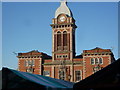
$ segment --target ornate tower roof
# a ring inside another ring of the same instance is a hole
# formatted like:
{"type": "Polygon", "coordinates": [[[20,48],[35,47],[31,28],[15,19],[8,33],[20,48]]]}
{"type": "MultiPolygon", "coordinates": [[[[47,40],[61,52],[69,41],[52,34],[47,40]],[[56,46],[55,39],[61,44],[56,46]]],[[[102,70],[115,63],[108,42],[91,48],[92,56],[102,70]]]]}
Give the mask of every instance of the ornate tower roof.
{"type": "Polygon", "coordinates": [[[55,18],[57,18],[57,16],[61,14],[65,14],[72,17],[72,13],[66,4],[68,2],[65,0],[61,0],[61,3],[60,8],[59,6],[55,13],[55,18]]]}

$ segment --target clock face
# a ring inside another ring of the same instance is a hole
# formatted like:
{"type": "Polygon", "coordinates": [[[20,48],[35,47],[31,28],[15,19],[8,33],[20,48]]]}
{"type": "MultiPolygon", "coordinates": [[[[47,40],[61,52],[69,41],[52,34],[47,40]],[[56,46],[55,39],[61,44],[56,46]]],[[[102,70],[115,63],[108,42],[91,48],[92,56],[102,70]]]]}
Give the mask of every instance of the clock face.
{"type": "Polygon", "coordinates": [[[63,16],[62,16],[58,19],[62,22],[63,22],[67,19],[63,16]]]}

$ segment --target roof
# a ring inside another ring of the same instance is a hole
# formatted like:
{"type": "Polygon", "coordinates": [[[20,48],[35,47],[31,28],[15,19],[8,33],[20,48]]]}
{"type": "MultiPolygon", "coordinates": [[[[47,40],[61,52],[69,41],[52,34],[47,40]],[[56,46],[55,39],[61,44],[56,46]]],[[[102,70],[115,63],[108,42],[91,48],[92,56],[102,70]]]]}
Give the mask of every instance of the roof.
{"type": "Polygon", "coordinates": [[[24,56],[27,57],[33,57],[36,56],[34,57],[39,56],[44,56],[44,58],[49,59],[53,58],[45,53],[41,52],[40,52],[37,50],[32,50],[32,51],[25,53],[18,53],[18,56],[17,57],[19,58],[23,56],[24,58],[24,56]]]}
{"type": "Polygon", "coordinates": [[[42,87],[42,90],[45,89],[50,90],[48,89],[59,88],[72,88],[74,83],[69,82],[62,80],[52,78],[43,76],[41,75],[33,74],[25,72],[22,72],[6,68],[4,68],[2,69],[3,79],[3,88],[4,90],[9,89],[16,89],[14,88],[20,89],[18,88],[22,89],[23,88],[27,90],[29,87],[29,89],[31,88],[35,90],[39,90],[38,89],[40,90],[42,87]]]}
{"type": "Polygon", "coordinates": [[[72,13],[66,4],[66,0],[61,0],[61,3],[60,8],[59,6],[55,13],[55,18],[57,18],[57,16],[61,14],[65,14],[69,16],[72,16],[72,13]]]}
{"type": "Polygon", "coordinates": [[[109,49],[104,49],[97,47],[96,48],[89,50],[83,50],[83,53],[111,53],[111,50],[109,49]]]}
{"type": "Polygon", "coordinates": [[[46,53],[39,52],[38,50],[32,50],[32,51],[25,53],[18,53],[18,56],[25,55],[41,55],[46,53]]]}
{"type": "Polygon", "coordinates": [[[82,60],[83,56],[82,55],[78,55],[74,57],[77,58],[81,58],[82,60]]]}
{"type": "Polygon", "coordinates": [[[83,80],[75,84],[74,83],[73,89],[75,90],[79,90],[77,89],[82,90],[96,90],[101,89],[99,90],[104,90],[104,88],[106,88],[105,90],[108,90],[106,89],[110,88],[113,90],[120,90],[120,60],[119,58],[118,60],[111,64],[99,71],[83,80]],[[118,87],[119,89],[117,89],[118,87]]]}

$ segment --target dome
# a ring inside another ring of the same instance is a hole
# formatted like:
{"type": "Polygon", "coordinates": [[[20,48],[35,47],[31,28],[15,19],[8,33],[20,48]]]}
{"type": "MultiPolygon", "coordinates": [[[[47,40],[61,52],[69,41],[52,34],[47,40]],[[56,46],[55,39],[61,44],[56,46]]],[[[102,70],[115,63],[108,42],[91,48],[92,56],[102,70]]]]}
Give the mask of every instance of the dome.
{"type": "Polygon", "coordinates": [[[72,16],[72,14],[70,10],[66,4],[66,0],[62,0],[61,3],[60,8],[59,6],[55,13],[55,18],[57,18],[57,16],[61,14],[65,14],[69,16],[72,16]]]}

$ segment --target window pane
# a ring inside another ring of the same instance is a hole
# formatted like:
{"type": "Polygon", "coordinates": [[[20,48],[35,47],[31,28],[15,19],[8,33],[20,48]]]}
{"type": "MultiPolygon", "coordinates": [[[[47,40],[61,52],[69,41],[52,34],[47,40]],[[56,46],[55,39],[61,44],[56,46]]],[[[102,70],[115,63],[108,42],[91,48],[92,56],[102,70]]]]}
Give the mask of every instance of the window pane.
{"type": "Polygon", "coordinates": [[[81,80],[81,72],[79,71],[75,71],[75,76],[76,74],[75,79],[76,77],[76,82],[81,80]]]}
{"type": "Polygon", "coordinates": [[[102,69],[99,65],[94,67],[93,68],[93,73],[94,73],[102,69]]]}
{"type": "Polygon", "coordinates": [[[32,67],[34,64],[34,60],[32,60],[32,67]]]}
{"type": "Polygon", "coordinates": [[[30,65],[30,60],[28,60],[28,65],[30,65]]]}
{"type": "Polygon", "coordinates": [[[98,58],[95,58],[95,64],[99,64],[98,58]]]}
{"type": "Polygon", "coordinates": [[[24,62],[24,66],[26,66],[26,59],[24,62]]]}
{"type": "Polygon", "coordinates": [[[43,75],[46,76],[50,76],[50,71],[43,71],[43,75]]]}
{"type": "Polygon", "coordinates": [[[61,46],[61,32],[57,32],[57,46],[61,46]]]}
{"type": "Polygon", "coordinates": [[[65,80],[65,72],[66,71],[63,70],[59,71],[59,79],[65,80]]]}
{"type": "Polygon", "coordinates": [[[102,58],[99,58],[99,64],[103,64],[103,62],[102,58]]]}
{"type": "Polygon", "coordinates": [[[29,68],[25,70],[27,71],[25,72],[33,73],[34,71],[34,69],[33,68],[29,68]]]}
{"type": "Polygon", "coordinates": [[[24,66],[28,66],[28,60],[25,60],[24,62],[24,66]]]}
{"type": "Polygon", "coordinates": [[[67,32],[65,30],[63,33],[63,46],[67,46],[67,32]]]}
{"type": "Polygon", "coordinates": [[[92,57],[91,59],[91,63],[93,66],[94,62],[94,59],[92,57]]]}

